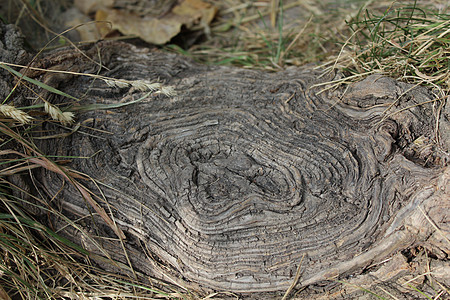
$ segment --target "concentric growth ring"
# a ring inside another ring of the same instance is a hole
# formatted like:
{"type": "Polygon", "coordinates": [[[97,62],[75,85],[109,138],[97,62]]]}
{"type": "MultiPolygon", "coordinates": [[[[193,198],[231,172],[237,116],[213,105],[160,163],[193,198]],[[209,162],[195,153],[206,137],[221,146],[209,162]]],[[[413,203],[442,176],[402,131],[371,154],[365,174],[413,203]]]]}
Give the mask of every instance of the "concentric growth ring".
{"type": "MultiPolygon", "coordinates": [[[[163,121],[154,125],[149,137],[139,150],[137,161],[140,175],[151,191],[166,205],[173,209],[172,213],[178,221],[161,232],[168,232],[163,240],[174,239],[170,254],[184,265],[184,274],[191,274],[197,281],[210,283],[212,278],[221,284],[226,281],[230,289],[237,290],[241,283],[248,288],[249,284],[259,288],[288,282],[301,256],[306,251],[313,260],[315,251],[320,250],[322,259],[336,254],[336,246],[345,249],[345,240],[359,232],[358,228],[368,220],[367,212],[370,199],[365,199],[357,189],[361,176],[368,176],[366,169],[349,149],[340,144],[315,135],[295,130],[280,132],[288,120],[272,115],[270,120],[254,112],[241,109],[225,109],[218,116],[199,112],[187,113],[175,119],[170,118],[171,127],[163,121]],[[332,249],[327,255],[323,250],[332,249]],[[358,174],[361,169],[365,174],[358,174]]],[[[372,214],[380,214],[374,203],[372,214]]]]}

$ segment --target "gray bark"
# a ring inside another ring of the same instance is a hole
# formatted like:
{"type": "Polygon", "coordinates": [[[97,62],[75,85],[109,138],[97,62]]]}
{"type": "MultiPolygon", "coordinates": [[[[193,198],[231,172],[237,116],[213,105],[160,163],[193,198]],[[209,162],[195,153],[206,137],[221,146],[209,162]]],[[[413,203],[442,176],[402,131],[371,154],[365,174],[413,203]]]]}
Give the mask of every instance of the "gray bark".
{"type": "MultiPolygon", "coordinates": [[[[80,157],[71,161],[71,168],[89,175],[94,181],[79,181],[98,195],[103,194],[107,202],[97,201],[111,215],[126,237],[125,245],[134,268],[140,273],[174,281],[188,287],[239,292],[284,291],[290,286],[302,259],[299,287],[334,279],[354,273],[420,241],[425,241],[444,256],[449,254],[449,246],[426,220],[419,207],[447,234],[449,197],[448,140],[436,143],[435,124],[444,124],[445,110],[437,122],[433,112],[436,103],[423,104],[389,115],[393,112],[430,100],[432,96],[429,91],[383,77],[373,76],[348,88],[320,92],[325,86],[313,86],[339,77],[334,73],[323,77],[311,66],[272,73],[226,67],[205,67],[177,55],[139,49],[123,43],[104,43],[83,51],[97,61],[101,52],[102,75],[119,79],[160,81],[175,87],[178,95],[174,97],[152,94],[145,101],[114,110],[76,113],[81,129],[66,138],[40,141],[40,146],[45,154],[80,157]],[[418,137],[427,142],[418,146],[418,137]]],[[[80,226],[92,227],[92,236],[105,235],[112,239],[97,239],[103,246],[111,250],[115,259],[126,263],[118,238],[93,211],[77,190],[55,173],[42,171],[36,175],[47,195],[56,197],[64,210],[82,219],[80,226]]],[[[27,75],[56,86],[86,103],[114,103],[136,99],[144,94],[134,89],[108,87],[103,81],[90,78],[33,73],[27,75]]],[[[54,52],[35,62],[32,66],[60,69],[94,73],[98,66],[71,49],[54,52]]],[[[50,124],[43,124],[43,130],[61,130],[50,124]]],[[[84,245],[95,253],[95,247],[87,240],[84,245]]],[[[51,95],[52,102],[67,101],[51,95]]]]}

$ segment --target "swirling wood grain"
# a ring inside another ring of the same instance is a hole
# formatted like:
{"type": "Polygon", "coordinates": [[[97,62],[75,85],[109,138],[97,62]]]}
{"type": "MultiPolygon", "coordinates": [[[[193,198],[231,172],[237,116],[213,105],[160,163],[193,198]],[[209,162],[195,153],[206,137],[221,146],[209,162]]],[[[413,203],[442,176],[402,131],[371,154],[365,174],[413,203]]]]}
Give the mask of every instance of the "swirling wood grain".
{"type": "MultiPolygon", "coordinates": [[[[401,229],[402,221],[415,206],[436,194],[432,187],[442,169],[425,167],[403,153],[400,143],[412,143],[406,132],[421,121],[422,131],[413,134],[431,134],[430,124],[423,120],[424,111],[415,110],[383,120],[385,108],[409,87],[385,78],[374,78],[371,88],[356,86],[347,91],[321,92],[313,85],[333,78],[318,79],[319,72],[295,68],[275,74],[233,68],[201,66],[174,55],[141,51],[127,46],[110,54],[104,63],[111,71],[103,71],[102,75],[129,80],[160,80],[176,88],[178,96],[171,98],[153,94],[144,102],[116,110],[82,114],[80,118],[96,130],[85,129],[56,144],[44,143],[42,147],[57,154],[92,158],[74,160],[72,168],[86,172],[98,181],[118,225],[127,234],[131,260],[142,273],[161,276],[162,270],[170,273],[173,279],[184,284],[195,283],[214,289],[240,292],[285,290],[291,283],[303,255],[301,283],[310,284],[361,268],[403,246],[411,244],[412,236],[401,229]]],[[[86,92],[90,101],[110,103],[139,97],[141,93],[114,89],[99,81],[77,78],[64,89],[79,96],[86,92]]],[[[75,190],[65,187],[60,197],[64,208],[82,215],[89,214],[86,204],[75,190]]],[[[51,195],[61,190],[62,180],[54,174],[47,174],[42,178],[51,195]]],[[[408,94],[410,101],[418,101],[427,94],[413,91],[408,94]]]]}

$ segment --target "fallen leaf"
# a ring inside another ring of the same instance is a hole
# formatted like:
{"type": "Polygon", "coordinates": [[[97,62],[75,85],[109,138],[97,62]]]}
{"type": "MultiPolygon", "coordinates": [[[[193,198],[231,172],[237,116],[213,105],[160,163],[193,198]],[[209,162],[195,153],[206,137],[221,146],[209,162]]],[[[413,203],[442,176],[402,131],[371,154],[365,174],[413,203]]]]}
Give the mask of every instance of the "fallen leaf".
{"type": "MultiPolygon", "coordinates": [[[[101,36],[95,24],[93,24],[90,18],[84,14],[77,8],[73,7],[64,12],[61,19],[65,20],[65,26],[68,28],[74,28],[74,29],[78,36],[76,38],[72,37],[71,38],[72,41],[83,42],[100,40],[101,36]]],[[[68,33],[71,34],[71,32],[68,33]]]]}
{"type": "MultiPolygon", "coordinates": [[[[201,29],[208,25],[212,20],[217,12],[217,8],[200,0],[184,0],[179,4],[172,8],[170,12],[160,17],[147,16],[143,17],[135,13],[125,10],[113,9],[105,8],[97,10],[95,18],[96,21],[106,21],[112,24],[112,30],[117,30],[126,35],[132,35],[137,36],[149,43],[161,45],[169,41],[181,31],[182,26],[188,29],[201,29]]],[[[104,23],[98,23],[99,32],[104,36],[109,32],[111,28],[104,23]]]]}
{"type": "Polygon", "coordinates": [[[100,9],[107,8],[112,8],[114,5],[114,0],[75,0],[74,2],[74,6],[78,8],[80,10],[87,15],[88,15],[97,11],[100,9]]]}
{"type": "MultiPolygon", "coordinates": [[[[96,14],[96,21],[106,21],[111,22],[113,30],[117,30],[126,35],[135,35],[149,43],[162,45],[166,43],[173,37],[179,33],[181,29],[182,23],[175,18],[165,18],[161,19],[153,18],[141,18],[134,14],[112,9],[113,10],[98,10],[96,14]]],[[[99,24],[99,29],[103,36],[105,33],[105,29],[109,31],[109,27],[104,27],[104,24],[99,24]]]]}
{"type": "Polygon", "coordinates": [[[186,0],[181,3],[173,8],[172,13],[173,13],[179,16],[186,17],[187,22],[183,24],[189,29],[193,27],[194,25],[199,24],[208,24],[212,21],[214,17],[217,12],[217,8],[210,4],[199,0],[186,0]]]}

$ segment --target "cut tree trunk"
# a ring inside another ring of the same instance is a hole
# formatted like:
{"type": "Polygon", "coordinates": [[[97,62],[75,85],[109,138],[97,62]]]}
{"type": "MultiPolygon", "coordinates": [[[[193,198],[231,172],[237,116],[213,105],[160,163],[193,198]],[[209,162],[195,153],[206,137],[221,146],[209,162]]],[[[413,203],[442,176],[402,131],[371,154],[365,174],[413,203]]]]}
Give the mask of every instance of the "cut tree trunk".
{"type": "MultiPolygon", "coordinates": [[[[93,198],[110,215],[118,229],[111,230],[74,188],[58,174],[44,171],[36,174],[42,190],[58,200],[63,210],[81,219],[80,226],[92,227],[92,237],[99,235],[110,237],[96,240],[110,251],[114,259],[126,263],[128,258],[137,273],[153,276],[178,283],[185,287],[237,292],[285,291],[292,283],[299,268],[301,276],[296,288],[339,278],[362,270],[419,241],[424,241],[445,257],[449,255],[449,244],[426,219],[432,220],[448,237],[449,176],[447,140],[436,141],[437,125],[447,126],[444,109],[436,120],[437,102],[422,103],[434,99],[429,91],[379,76],[372,76],[347,88],[323,90],[331,85],[322,83],[339,78],[335,73],[323,76],[311,66],[271,73],[227,67],[203,66],[176,55],[140,49],[123,43],[101,43],[90,49],[82,49],[91,60],[74,50],[59,50],[35,61],[32,66],[96,74],[101,63],[100,75],[118,79],[157,81],[175,88],[177,95],[172,97],[152,93],[141,102],[115,109],[76,113],[79,130],[65,138],[39,140],[39,144],[44,154],[75,157],[69,168],[88,175],[92,180],[77,180],[101,198],[93,198]],[[126,239],[122,242],[129,255],[125,258],[119,236],[122,231],[126,239]]],[[[28,71],[27,75],[53,85],[73,96],[81,98],[81,104],[93,103],[110,104],[135,100],[145,94],[136,88],[112,88],[101,80],[81,76],[45,74],[28,71]]],[[[90,240],[73,235],[72,239],[95,253],[97,248],[90,240]]],[[[44,130],[57,130],[51,123],[42,125],[44,130]]],[[[46,94],[54,102],[68,101],[46,94]]]]}

